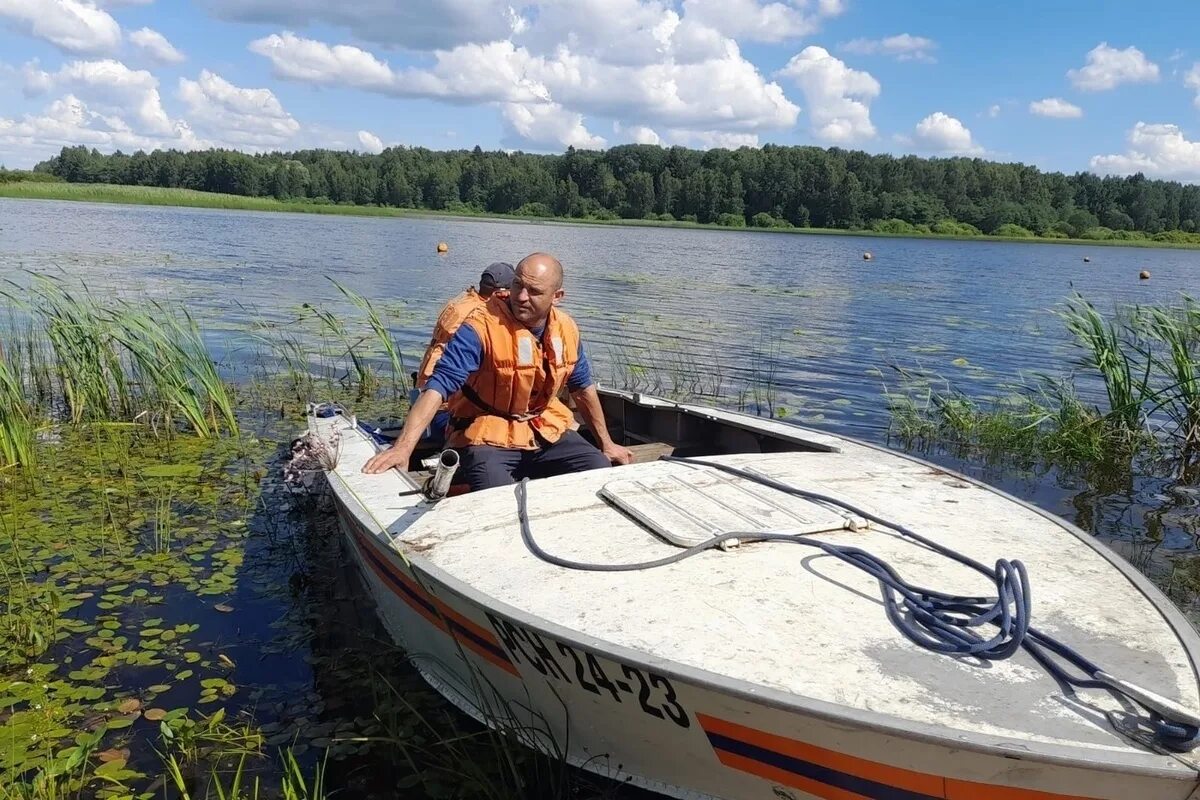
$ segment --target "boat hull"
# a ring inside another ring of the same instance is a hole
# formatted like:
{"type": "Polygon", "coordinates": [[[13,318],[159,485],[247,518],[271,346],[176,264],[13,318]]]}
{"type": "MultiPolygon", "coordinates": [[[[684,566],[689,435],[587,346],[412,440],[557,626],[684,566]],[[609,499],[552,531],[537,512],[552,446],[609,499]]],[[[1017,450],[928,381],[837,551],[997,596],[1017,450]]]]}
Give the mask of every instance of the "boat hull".
{"type": "MultiPolygon", "coordinates": [[[[465,712],[539,750],[594,773],[679,798],[719,798],[723,800],[794,798],[909,800],[1081,800],[1183,800],[1194,796],[1195,773],[1138,772],[1095,761],[957,745],[944,739],[887,729],[838,714],[762,701],[678,671],[671,662],[658,663],[605,649],[603,643],[549,629],[509,608],[487,606],[462,591],[416,552],[400,553],[351,494],[339,491],[335,480],[334,494],[342,532],[367,582],[383,624],[430,685],[465,712]]],[[[606,599],[596,598],[598,611],[606,599]]]]}

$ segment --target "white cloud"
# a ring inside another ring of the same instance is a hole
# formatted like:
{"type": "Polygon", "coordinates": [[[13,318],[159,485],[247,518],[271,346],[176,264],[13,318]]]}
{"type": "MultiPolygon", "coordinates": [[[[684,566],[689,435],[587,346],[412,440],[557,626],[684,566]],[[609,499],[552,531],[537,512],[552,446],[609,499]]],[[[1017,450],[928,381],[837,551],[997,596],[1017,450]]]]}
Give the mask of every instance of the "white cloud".
{"type": "Polygon", "coordinates": [[[780,42],[810,35],[818,29],[822,18],[841,14],[845,7],[840,0],[822,0],[813,12],[806,11],[807,3],[761,2],[754,0],[683,0],[684,21],[699,24],[720,32],[724,36],[741,39],[768,42],[780,42]]]}
{"type": "Polygon", "coordinates": [[[990,118],[996,118],[1000,115],[1001,111],[1001,106],[998,104],[993,104],[986,110],[986,115],[990,118]]]}
{"type": "Polygon", "coordinates": [[[759,139],[757,134],[716,131],[703,131],[672,129],[667,131],[666,137],[671,143],[695,148],[706,149],[718,148],[733,149],[744,147],[759,147],[759,139]]]}
{"type": "Polygon", "coordinates": [[[945,155],[979,155],[985,151],[975,143],[969,130],[957,119],[939,111],[928,116],[917,124],[912,140],[915,145],[921,149],[945,155]]]}
{"type": "Polygon", "coordinates": [[[1121,84],[1155,82],[1159,77],[1159,67],[1148,60],[1142,52],[1133,46],[1120,50],[1110,47],[1105,41],[1087,53],[1087,62],[1083,68],[1068,70],[1067,76],[1076,88],[1087,91],[1100,91],[1113,89],[1121,84]]]}
{"type": "Polygon", "coordinates": [[[129,40],[153,60],[161,64],[177,64],[185,60],[185,56],[178,50],[160,33],[146,26],[129,34],[129,40]]]}
{"type": "Polygon", "coordinates": [[[1200,181],[1200,142],[1187,140],[1179,126],[1170,124],[1150,124],[1139,121],[1128,135],[1129,150],[1123,155],[1102,155],[1093,157],[1090,163],[1093,170],[1100,173],[1130,174],[1141,172],[1153,177],[1187,181],[1200,181]]]}
{"type": "Polygon", "coordinates": [[[121,62],[111,59],[90,61],[71,61],[52,73],[41,71],[33,64],[27,64],[24,73],[27,91],[35,93],[47,91],[53,88],[66,88],[84,97],[90,109],[98,109],[100,113],[132,118],[135,130],[149,135],[170,136],[176,132],[176,125],[164,109],[158,89],[158,80],[148,71],[131,69],[121,62]]]}
{"type": "Polygon", "coordinates": [[[145,135],[119,115],[104,112],[88,105],[73,94],[69,93],[49,104],[40,114],[28,114],[19,120],[0,117],[0,152],[9,163],[30,165],[53,154],[63,146],[87,145],[106,151],[120,149],[127,152],[165,147],[189,150],[207,147],[212,143],[197,139],[185,123],[179,122],[170,137],[145,135]]]}
{"type": "Polygon", "coordinates": [[[876,40],[860,38],[842,44],[839,48],[847,52],[862,55],[882,55],[891,56],[901,61],[911,60],[932,63],[936,61],[931,53],[937,46],[935,42],[928,38],[905,33],[876,40]]]}
{"type": "Polygon", "coordinates": [[[568,115],[599,115],[643,125],[750,133],[769,128],[790,128],[800,111],[775,83],[766,81],[752,63],[743,58],[735,42],[726,39],[720,56],[686,64],[668,60],[642,65],[609,64],[594,57],[576,54],[563,44],[552,55],[537,55],[508,41],[466,45],[434,53],[431,67],[396,69],[359,47],[328,44],[283,32],[252,42],[250,49],[271,59],[276,76],[308,83],[349,86],[396,96],[435,98],[458,103],[515,104],[504,111],[511,131],[519,134],[531,116],[560,123],[553,135],[535,137],[530,143],[542,145],[552,139],[582,141],[593,147],[598,139],[568,115]],[[544,113],[532,110],[538,104],[550,107],[544,113]]]}
{"type": "Polygon", "coordinates": [[[660,145],[664,143],[658,133],[651,128],[645,126],[637,125],[625,128],[619,122],[614,124],[614,132],[635,144],[660,145]]]}
{"type": "Polygon", "coordinates": [[[1029,106],[1029,113],[1039,116],[1062,119],[1079,118],[1083,116],[1083,112],[1081,108],[1060,98],[1046,98],[1042,100],[1031,102],[1029,106]]]}
{"type": "Polygon", "coordinates": [[[235,86],[220,76],[204,69],[195,82],[182,77],[179,82],[179,96],[185,105],[187,116],[198,131],[212,139],[246,149],[259,149],[279,147],[291,140],[300,130],[300,125],[283,107],[274,94],[268,88],[254,89],[235,86]]]}
{"type": "Polygon", "coordinates": [[[880,94],[880,84],[869,73],[852,69],[820,47],[809,46],[791,59],[777,75],[792,79],[805,95],[813,133],[820,140],[836,144],[847,144],[874,138],[876,131],[870,119],[870,102],[880,94]]]}
{"type": "Polygon", "coordinates": [[[570,146],[582,149],[598,149],[606,146],[606,140],[589,132],[584,125],[582,115],[568,110],[554,103],[531,104],[509,103],[503,106],[503,115],[510,129],[518,138],[519,143],[550,149],[560,149],[570,146]]]}
{"type": "Polygon", "coordinates": [[[121,28],[111,15],[86,0],[0,0],[0,20],[8,20],[10,26],[22,33],[45,40],[70,53],[87,54],[114,54],[121,42],[121,28]]]}
{"type": "Polygon", "coordinates": [[[1184,84],[1186,88],[1197,90],[1197,94],[1194,100],[1194,105],[1200,109],[1200,62],[1195,62],[1192,67],[1185,75],[1184,80],[1184,84]]]}
{"type": "Polygon", "coordinates": [[[207,5],[221,17],[238,21],[279,25],[297,28],[316,23],[345,28],[362,41],[419,50],[450,48],[460,44],[488,42],[504,39],[525,29],[529,22],[515,12],[511,0],[342,0],[336,3],[325,0],[208,0],[207,5]]]}
{"type": "Polygon", "coordinates": [[[384,145],[381,139],[370,131],[360,130],[357,133],[358,140],[364,151],[371,154],[378,154],[383,151],[384,145]]]}

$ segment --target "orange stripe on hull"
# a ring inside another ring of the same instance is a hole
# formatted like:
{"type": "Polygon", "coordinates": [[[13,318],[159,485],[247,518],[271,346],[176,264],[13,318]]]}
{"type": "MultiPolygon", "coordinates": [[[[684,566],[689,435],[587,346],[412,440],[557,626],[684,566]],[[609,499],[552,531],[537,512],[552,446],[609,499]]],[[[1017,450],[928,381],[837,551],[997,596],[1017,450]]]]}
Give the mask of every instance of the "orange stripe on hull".
{"type": "Polygon", "coordinates": [[[715,733],[845,773],[894,787],[935,797],[944,797],[945,784],[943,778],[890,766],[847,755],[791,739],[739,725],[702,714],[696,714],[703,728],[708,732],[715,733]]]}
{"type": "Polygon", "coordinates": [[[504,652],[494,635],[473,622],[427,592],[414,581],[393,568],[386,555],[365,536],[355,533],[354,540],[361,546],[373,552],[375,558],[365,556],[364,560],[377,577],[411,608],[436,627],[451,636],[455,641],[469,649],[495,666],[519,678],[520,674],[514,664],[496,654],[504,652]],[[493,646],[497,652],[493,652],[467,636],[457,636],[448,621],[453,622],[493,646]],[[420,598],[424,603],[395,588],[394,583],[398,583],[405,589],[420,598]],[[434,610],[429,609],[425,604],[432,606],[434,610]]]}

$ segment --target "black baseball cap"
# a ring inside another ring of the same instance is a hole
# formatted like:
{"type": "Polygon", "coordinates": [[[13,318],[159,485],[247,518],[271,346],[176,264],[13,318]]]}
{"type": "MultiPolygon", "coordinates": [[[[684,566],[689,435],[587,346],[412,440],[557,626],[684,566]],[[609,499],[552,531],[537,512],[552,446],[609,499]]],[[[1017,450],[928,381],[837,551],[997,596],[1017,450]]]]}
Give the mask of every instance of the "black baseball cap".
{"type": "Polygon", "coordinates": [[[480,289],[490,286],[494,289],[509,289],[515,277],[515,270],[511,264],[504,262],[496,262],[489,265],[482,273],[480,279],[480,289]]]}

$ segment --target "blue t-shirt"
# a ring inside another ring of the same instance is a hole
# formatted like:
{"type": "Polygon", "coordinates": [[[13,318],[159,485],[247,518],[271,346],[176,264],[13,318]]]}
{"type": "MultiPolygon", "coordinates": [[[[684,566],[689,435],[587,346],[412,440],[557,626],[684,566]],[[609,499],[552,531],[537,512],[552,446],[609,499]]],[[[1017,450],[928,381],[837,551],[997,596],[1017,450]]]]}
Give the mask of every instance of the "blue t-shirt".
{"type": "MultiPolygon", "coordinates": [[[[469,376],[481,367],[483,345],[476,331],[469,325],[460,326],[449,341],[425,388],[435,390],[445,399],[459,391],[466,382],[469,376]]],[[[578,360],[567,380],[567,387],[572,392],[586,388],[593,383],[589,362],[581,344],[579,346],[578,360]]],[[[530,331],[540,340],[544,327],[530,331]]]]}

